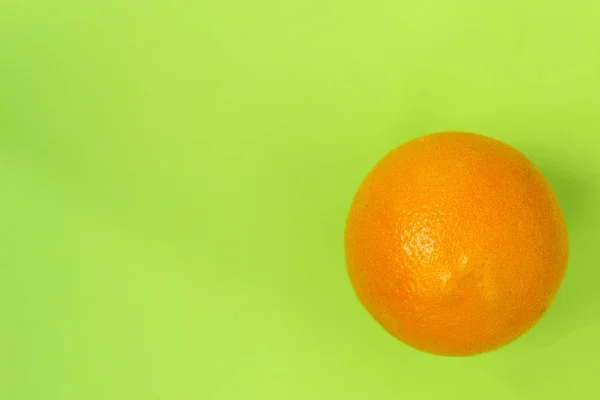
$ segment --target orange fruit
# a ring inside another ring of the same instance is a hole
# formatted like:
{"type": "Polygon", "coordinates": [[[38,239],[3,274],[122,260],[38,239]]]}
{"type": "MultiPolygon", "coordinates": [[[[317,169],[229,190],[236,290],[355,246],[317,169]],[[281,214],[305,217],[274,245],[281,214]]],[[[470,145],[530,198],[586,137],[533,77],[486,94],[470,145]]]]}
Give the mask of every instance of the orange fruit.
{"type": "Polygon", "coordinates": [[[451,356],[466,356],[494,350],[515,340],[537,323],[550,306],[565,275],[568,255],[567,231],[559,204],[549,184],[537,168],[521,153],[500,141],[471,133],[450,132],[430,135],[405,143],[380,160],[361,185],[350,208],[345,231],[345,251],[348,275],[359,300],[373,317],[392,335],[411,346],[429,353],[451,356]]]}

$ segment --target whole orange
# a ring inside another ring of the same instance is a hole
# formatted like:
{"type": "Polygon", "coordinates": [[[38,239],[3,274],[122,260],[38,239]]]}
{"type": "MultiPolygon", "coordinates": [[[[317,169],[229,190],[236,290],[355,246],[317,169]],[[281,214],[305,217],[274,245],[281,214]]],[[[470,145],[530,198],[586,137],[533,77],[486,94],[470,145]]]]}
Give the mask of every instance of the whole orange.
{"type": "Polygon", "coordinates": [[[466,356],[494,350],[518,338],[539,321],[553,301],[565,274],[568,255],[567,231],[559,204],[549,184],[537,168],[521,153],[498,140],[470,133],[449,132],[429,135],[406,143],[385,156],[366,177],[355,197],[348,216],[345,234],[345,250],[348,274],[359,300],[375,319],[391,334],[412,347],[431,353],[452,356],[466,356]]]}

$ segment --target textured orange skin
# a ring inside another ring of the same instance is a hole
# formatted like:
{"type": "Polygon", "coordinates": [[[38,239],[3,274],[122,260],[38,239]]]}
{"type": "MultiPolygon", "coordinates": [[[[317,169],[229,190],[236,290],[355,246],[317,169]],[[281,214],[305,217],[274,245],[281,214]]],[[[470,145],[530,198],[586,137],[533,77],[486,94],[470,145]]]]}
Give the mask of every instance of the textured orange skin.
{"type": "Polygon", "coordinates": [[[466,356],[494,350],[518,338],[538,322],[553,301],[565,274],[568,255],[567,231],[559,204],[550,186],[536,167],[517,150],[496,140],[471,133],[448,132],[429,135],[404,144],[384,157],[368,175],[358,190],[348,215],[345,236],[347,270],[357,296],[366,309],[389,333],[412,347],[434,354],[453,356],[466,356]]]}

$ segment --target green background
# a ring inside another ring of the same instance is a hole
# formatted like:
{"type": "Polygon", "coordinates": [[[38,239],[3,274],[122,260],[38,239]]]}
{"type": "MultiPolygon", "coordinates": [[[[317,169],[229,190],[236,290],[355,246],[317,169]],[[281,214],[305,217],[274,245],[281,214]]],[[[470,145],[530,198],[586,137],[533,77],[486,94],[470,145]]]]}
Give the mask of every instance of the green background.
{"type": "Polygon", "coordinates": [[[597,222],[600,127],[600,3],[593,1],[306,0],[302,1],[178,0],[0,0],[0,398],[8,400],[371,399],[585,399],[597,397],[600,366],[600,303],[597,222]],[[343,228],[350,201],[363,177],[380,157],[404,141],[429,132],[454,129],[484,133],[517,147],[535,162],[555,188],[568,222],[571,255],[567,276],[550,312],[529,334],[497,352],[470,358],[442,358],[420,353],[391,338],[366,313],[355,298],[346,275],[343,254],[343,228]]]}

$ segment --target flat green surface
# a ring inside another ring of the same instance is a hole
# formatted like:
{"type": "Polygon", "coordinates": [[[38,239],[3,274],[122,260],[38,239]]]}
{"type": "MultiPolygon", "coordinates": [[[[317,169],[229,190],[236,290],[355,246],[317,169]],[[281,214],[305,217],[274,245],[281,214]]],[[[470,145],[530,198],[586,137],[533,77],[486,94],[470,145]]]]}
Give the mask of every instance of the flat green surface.
{"type": "Polygon", "coordinates": [[[600,152],[600,4],[596,1],[510,1],[175,0],[0,0],[0,400],[238,400],[537,399],[591,399],[600,397],[600,270],[597,256],[600,152]],[[414,351],[387,335],[357,303],[346,275],[342,248],[345,217],[353,194],[366,173],[381,156],[404,141],[429,132],[452,129],[474,131],[498,138],[520,149],[541,168],[555,188],[568,222],[571,256],[566,280],[548,316],[526,336],[500,351],[471,358],[440,358],[414,351]]]}

